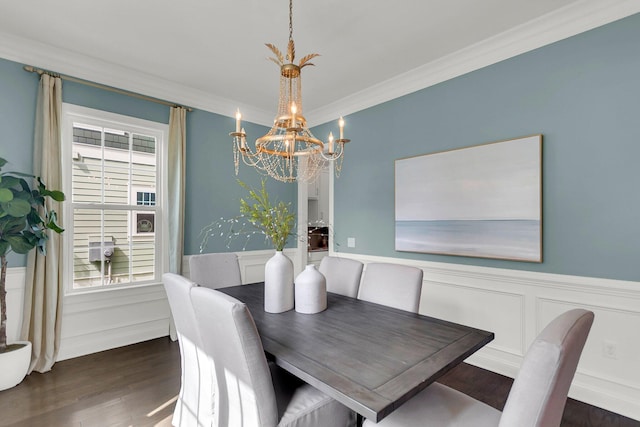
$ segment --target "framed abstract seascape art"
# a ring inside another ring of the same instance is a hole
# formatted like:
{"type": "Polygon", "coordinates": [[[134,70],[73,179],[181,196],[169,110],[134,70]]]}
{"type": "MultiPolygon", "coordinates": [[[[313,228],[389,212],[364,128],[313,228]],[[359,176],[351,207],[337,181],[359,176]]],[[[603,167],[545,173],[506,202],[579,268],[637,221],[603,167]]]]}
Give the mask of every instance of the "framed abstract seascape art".
{"type": "Polygon", "coordinates": [[[542,135],[534,135],[515,139],[395,160],[395,247],[397,251],[417,252],[502,259],[542,263],[542,135]]]}

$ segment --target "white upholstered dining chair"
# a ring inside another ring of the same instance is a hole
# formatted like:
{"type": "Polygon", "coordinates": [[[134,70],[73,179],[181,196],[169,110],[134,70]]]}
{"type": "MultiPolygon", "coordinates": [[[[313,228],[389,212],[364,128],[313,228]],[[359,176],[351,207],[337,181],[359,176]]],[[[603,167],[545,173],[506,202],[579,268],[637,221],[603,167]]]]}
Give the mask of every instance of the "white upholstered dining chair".
{"type": "Polygon", "coordinates": [[[235,253],[232,252],[228,253],[211,253],[189,256],[189,267],[191,280],[199,285],[214,289],[232,286],[241,285],[241,274],[238,259],[235,253]]]}
{"type": "Polygon", "coordinates": [[[502,412],[453,389],[437,383],[431,385],[411,399],[378,423],[365,420],[363,427],[418,427],[422,426],[513,427],[556,427],[560,424],[568,393],[581,354],[595,315],[587,310],[573,309],[557,317],[541,332],[530,347],[524,359],[520,370],[513,384],[502,412]]]}
{"type": "Polygon", "coordinates": [[[181,361],[181,385],[172,420],[172,425],[178,427],[186,427],[212,425],[211,413],[213,385],[210,366],[206,361],[190,297],[190,290],[198,285],[184,277],[173,273],[165,273],[163,277],[163,283],[167,294],[170,307],[175,324],[180,349],[181,361]]]}
{"type": "Polygon", "coordinates": [[[358,293],[363,267],[363,263],[359,261],[351,259],[332,256],[326,256],[321,260],[319,271],[325,276],[326,280],[327,291],[351,297],[356,298],[358,293]]]}
{"type": "Polygon", "coordinates": [[[204,348],[213,367],[216,386],[214,410],[216,425],[234,427],[303,427],[343,427],[355,425],[355,415],[351,410],[309,385],[301,382],[275,365],[267,362],[256,326],[246,305],[234,298],[218,291],[202,287],[196,287],[191,289],[191,298],[204,348]]]}
{"type": "Polygon", "coordinates": [[[423,271],[415,267],[389,263],[370,263],[366,265],[358,295],[358,299],[376,303],[416,313],[418,312],[422,287],[423,271]]]}

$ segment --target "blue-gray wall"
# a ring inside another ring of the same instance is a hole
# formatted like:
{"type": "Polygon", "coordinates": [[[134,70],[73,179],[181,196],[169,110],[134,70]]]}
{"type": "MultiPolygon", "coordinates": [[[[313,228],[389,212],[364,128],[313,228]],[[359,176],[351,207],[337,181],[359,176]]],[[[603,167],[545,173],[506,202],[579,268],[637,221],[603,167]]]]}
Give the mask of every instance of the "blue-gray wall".
{"type": "MultiPolygon", "coordinates": [[[[35,110],[37,91],[37,82],[27,73],[23,71],[20,64],[0,59],[0,157],[5,158],[9,163],[4,167],[3,171],[15,171],[28,172],[32,171],[33,138],[35,110]]],[[[10,253],[8,257],[9,267],[24,266],[27,257],[10,253]]]]}
{"type": "MultiPolygon", "coordinates": [[[[186,185],[185,228],[185,255],[198,253],[201,240],[199,234],[203,227],[220,217],[230,218],[238,214],[239,199],[247,194],[237,183],[233,166],[231,142],[228,132],[235,128],[234,119],[199,110],[187,114],[186,185]]],[[[0,59],[0,150],[0,156],[11,162],[4,169],[28,172],[32,172],[33,133],[38,81],[38,75],[23,71],[23,64],[0,59]]],[[[63,81],[63,102],[65,102],[167,124],[169,117],[169,108],[159,104],[71,82],[63,81]]],[[[297,210],[297,187],[292,184],[282,184],[269,179],[267,187],[271,195],[276,199],[292,203],[292,208],[297,210]]],[[[218,238],[210,241],[205,252],[241,250],[245,244],[239,241],[227,248],[225,239],[218,238]]],[[[259,187],[261,176],[250,168],[242,165],[238,177],[252,186],[259,187]]],[[[267,132],[267,128],[245,122],[244,126],[250,136],[257,137],[267,132]]],[[[10,267],[25,266],[26,257],[10,254],[9,263],[10,267]]],[[[246,249],[265,249],[264,240],[255,238],[246,249]]],[[[295,246],[296,242],[292,240],[289,244],[295,246]]]]}
{"type": "MultiPolygon", "coordinates": [[[[342,173],[335,186],[335,238],[339,251],[374,255],[627,280],[640,280],[640,166],[640,54],[640,15],[633,16],[346,117],[348,135],[351,139],[342,173]],[[517,137],[543,133],[543,264],[399,252],[394,251],[394,159],[517,137]],[[347,248],[346,237],[356,237],[357,248],[347,248]]],[[[233,128],[233,119],[197,110],[187,115],[187,179],[185,253],[198,253],[200,229],[212,219],[235,215],[241,194],[234,179],[228,130],[233,128]]],[[[22,65],[0,59],[0,155],[10,160],[17,170],[30,170],[37,77],[22,70],[22,65]]],[[[168,109],[153,103],[65,82],[64,101],[167,123],[168,109]]],[[[295,186],[269,181],[269,189],[282,199],[295,203],[295,186]]],[[[260,176],[243,166],[239,177],[257,186],[260,176]]],[[[315,135],[324,136],[335,127],[334,123],[314,128],[315,135]]],[[[207,250],[227,250],[219,238],[207,250]]],[[[265,132],[262,126],[248,126],[251,135],[265,132]]],[[[11,266],[22,265],[22,258],[13,257],[11,266]]]]}
{"type": "MultiPolygon", "coordinates": [[[[348,146],[342,174],[335,184],[335,229],[338,251],[392,257],[637,281],[640,277],[640,14],[627,18],[346,117],[348,136],[352,141],[348,146]],[[539,133],[543,134],[543,259],[541,264],[400,252],[394,251],[394,160],[401,158],[539,133]],[[346,237],[356,237],[356,249],[347,248],[346,237]]],[[[326,135],[334,123],[314,128],[315,135],[326,135]]]]}

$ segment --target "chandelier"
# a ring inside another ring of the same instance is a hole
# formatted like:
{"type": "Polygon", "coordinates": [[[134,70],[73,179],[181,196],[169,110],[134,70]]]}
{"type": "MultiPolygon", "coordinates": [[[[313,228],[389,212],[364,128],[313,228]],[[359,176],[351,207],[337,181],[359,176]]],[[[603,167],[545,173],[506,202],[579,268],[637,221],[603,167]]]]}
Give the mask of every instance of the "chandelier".
{"type": "Polygon", "coordinates": [[[339,125],[339,139],[334,139],[333,133],[329,134],[327,144],[315,137],[308,128],[302,105],[301,71],[304,67],[315,65],[309,62],[320,54],[314,53],[305,56],[295,65],[295,46],[293,38],[292,11],[292,0],[289,0],[289,38],[285,56],[274,44],[265,44],[275,56],[268,58],[280,67],[280,82],[277,114],[272,128],[263,136],[256,139],[254,150],[247,144],[245,131],[241,124],[241,114],[239,109],[236,113],[236,130],[229,135],[233,137],[233,151],[236,176],[238,172],[240,157],[246,165],[254,167],[261,173],[283,182],[314,181],[322,169],[328,166],[328,162],[333,162],[336,177],[340,176],[344,154],[344,145],[351,140],[344,138],[344,119],[340,116],[339,125]]]}

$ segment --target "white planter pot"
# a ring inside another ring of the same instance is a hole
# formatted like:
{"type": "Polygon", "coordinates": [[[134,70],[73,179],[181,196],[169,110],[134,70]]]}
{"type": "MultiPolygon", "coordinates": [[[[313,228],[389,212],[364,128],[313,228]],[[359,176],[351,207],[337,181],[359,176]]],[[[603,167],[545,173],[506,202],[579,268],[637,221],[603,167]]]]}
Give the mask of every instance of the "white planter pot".
{"type": "Polygon", "coordinates": [[[296,312],[307,314],[314,314],[325,310],[327,306],[326,277],[316,269],[315,265],[310,264],[295,278],[295,308],[296,312]]]}
{"type": "Polygon", "coordinates": [[[275,255],[266,262],[265,267],[265,289],[264,308],[266,312],[273,313],[279,313],[294,309],[293,262],[281,251],[276,251],[275,255]]]}
{"type": "Polygon", "coordinates": [[[18,341],[11,344],[24,344],[24,346],[15,350],[3,353],[0,353],[0,391],[14,387],[22,381],[26,375],[28,371],[31,359],[31,343],[27,341],[18,341]]]}

